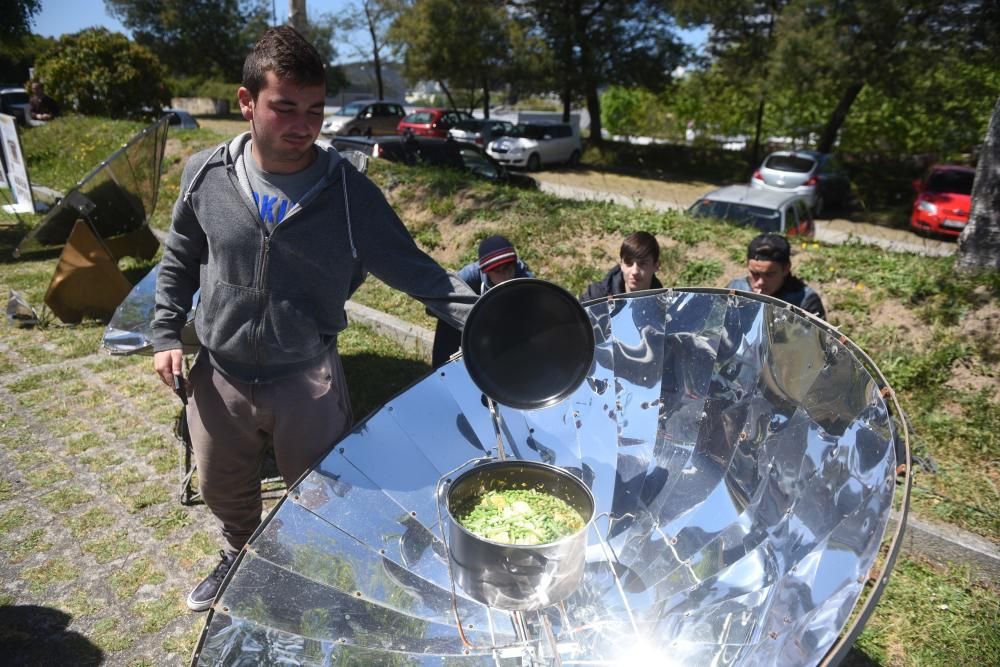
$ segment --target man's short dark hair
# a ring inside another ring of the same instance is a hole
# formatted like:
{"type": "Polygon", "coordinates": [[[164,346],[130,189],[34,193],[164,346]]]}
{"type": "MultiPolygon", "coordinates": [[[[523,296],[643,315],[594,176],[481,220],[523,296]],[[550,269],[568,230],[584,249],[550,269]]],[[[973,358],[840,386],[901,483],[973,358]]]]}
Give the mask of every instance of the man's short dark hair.
{"type": "Polygon", "coordinates": [[[630,263],[649,258],[656,264],[659,260],[660,249],[656,238],[651,234],[644,231],[639,231],[631,234],[626,237],[621,245],[620,254],[620,258],[625,261],[630,263]]]}
{"type": "Polygon", "coordinates": [[[790,264],[791,247],[786,238],[780,235],[771,233],[765,233],[757,236],[748,245],[747,260],[769,261],[778,262],[782,264],[790,264]]]}
{"type": "Polygon", "coordinates": [[[267,30],[244,61],[242,85],[249,90],[255,100],[264,85],[267,71],[272,71],[279,79],[292,81],[301,85],[325,85],[325,70],[323,61],[315,47],[290,26],[278,26],[267,30]]]}

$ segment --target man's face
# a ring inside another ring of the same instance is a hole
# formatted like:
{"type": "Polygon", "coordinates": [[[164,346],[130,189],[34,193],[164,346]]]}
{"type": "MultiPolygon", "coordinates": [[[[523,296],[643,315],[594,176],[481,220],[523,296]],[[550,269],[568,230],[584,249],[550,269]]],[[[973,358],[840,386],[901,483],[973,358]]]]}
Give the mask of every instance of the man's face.
{"type": "Polygon", "coordinates": [[[779,291],[790,272],[790,263],[785,263],[767,260],[752,259],[748,261],[749,282],[753,292],[771,296],[779,291]]]}
{"type": "Polygon", "coordinates": [[[623,273],[626,292],[631,292],[649,289],[651,286],[652,279],[659,266],[657,262],[648,257],[629,260],[621,258],[619,263],[623,273]]]}
{"type": "Polygon", "coordinates": [[[513,279],[515,275],[515,262],[510,262],[485,272],[490,284],[494,285],[494,286],[513,279]]]}
{"type": "Polygon", "coordinates": [[[280,79],[271,71],[267,71],[264,85],[254,101],[248,89],[242,87],[237,91],[243,117],[250,121],[253,140],[253,153],[263,170],[275,173],[294,173],[308,166],[314,158],[313,144],[319,134],[322,125],[325,99],[325,84],[303,85],[287,80],[280,79]]]}

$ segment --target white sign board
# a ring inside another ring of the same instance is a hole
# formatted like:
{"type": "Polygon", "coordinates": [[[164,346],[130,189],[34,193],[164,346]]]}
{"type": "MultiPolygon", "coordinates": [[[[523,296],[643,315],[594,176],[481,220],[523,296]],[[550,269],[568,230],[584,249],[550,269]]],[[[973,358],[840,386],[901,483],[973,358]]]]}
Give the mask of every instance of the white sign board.
{"type": "Polygon", "coordinates": [[[0,140],[7,167],[6,179],[9,183],[15,197],[16,204],[3,206],[4,211],[15,213],[35,213],[33,196],[14,117],[0,113],[0,140]]]}

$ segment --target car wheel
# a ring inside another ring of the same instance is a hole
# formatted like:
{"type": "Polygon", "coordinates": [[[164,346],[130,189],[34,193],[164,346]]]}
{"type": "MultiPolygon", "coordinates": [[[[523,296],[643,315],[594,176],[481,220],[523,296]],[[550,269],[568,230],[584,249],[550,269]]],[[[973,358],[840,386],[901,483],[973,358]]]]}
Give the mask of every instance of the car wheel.
{"type": "Polygon", "coordinates": [[[537,153],[530,156],[527,162],[527,169],[530,171],[537,171],[541,168],[541,163],[539,155],[537,153]]]}
{"type": "Polygon", "coordinates": [[[568,165],[571,167],[575,167],[579,165],[581,156],[579,150],[574,150],[571,155],[568,161],[568,165]]]}

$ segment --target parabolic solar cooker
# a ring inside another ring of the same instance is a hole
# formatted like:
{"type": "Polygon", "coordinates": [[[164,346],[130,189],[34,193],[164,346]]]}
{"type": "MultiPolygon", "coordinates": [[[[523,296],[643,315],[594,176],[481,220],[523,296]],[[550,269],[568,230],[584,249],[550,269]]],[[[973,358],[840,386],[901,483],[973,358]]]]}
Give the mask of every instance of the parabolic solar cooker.
{"type": "Polygon", "coordinates": [[[720,289],[659,290],[579,304],[565,290],[543,281],[519,278],[489,290],[474,307],[463,336],[462,354],[405,390],[363,421],[287,492],[242,552],[211,611],[192,662],[199,665],[255,664],[439,666],[662,665],[835,665],[846,654],[876,604],[898,551],[909,491],[909,440],[895,396],[871,359],[824,321],[770,297],[720,289]],[[581,531],[546,545],[509,545],[476,536],[457,526],[452,505],[485,488],[513,481],[547,490],[576,508],[587,522],[581,531]],[[887,536],[888,517],[895,504],[902,516],[887,536]]]}

